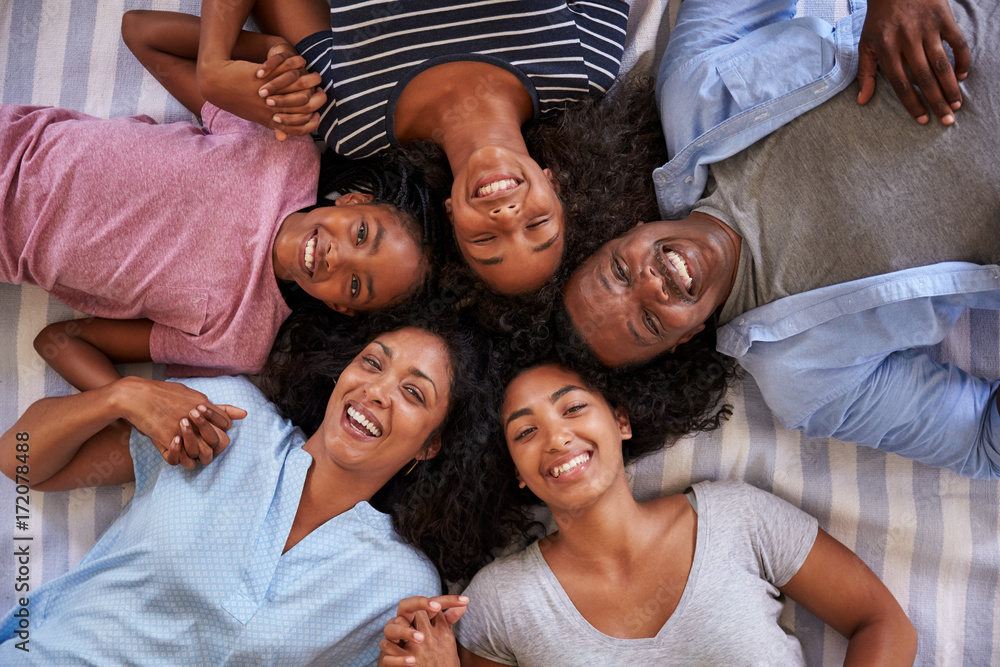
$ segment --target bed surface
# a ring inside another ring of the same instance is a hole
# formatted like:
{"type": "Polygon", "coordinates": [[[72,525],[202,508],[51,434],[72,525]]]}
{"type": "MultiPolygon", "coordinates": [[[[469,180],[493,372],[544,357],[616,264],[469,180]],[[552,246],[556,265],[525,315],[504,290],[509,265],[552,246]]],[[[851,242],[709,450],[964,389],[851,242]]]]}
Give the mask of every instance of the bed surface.
{"type": "MultiPolygon", "coordinates": [[[[702,479],[741,479],[773,492],[818,517],[821,526],[858,553],[893,592],[916,626],[919,637],[918,665],[1000,665],[1000,538],[1000,487],[997,482],[969,480],[891,455],[834,441],[810,439],[781,427],[769,412],[752,380],[746,380],[728,394],[735,413],[720,431],[683,440],[674,447],[639,461],[633,470],[635,494],[641,498],[676,492],[702,479]]],[[[0,98],[4,102],[63,106],[106,117],[145,113],[162,122],[191,118],[136,62],[119,38],[120,15],[130,8],[152,8],[198,12],[199,0],[139,2],[131,0],[5,0],[0,5],[0,98]]],[[[131,496],[131,485],[60,493],[31,492],[28,531],[15,529],[14,484],[0,482],[0,507],[8,509],[0,533],[9,554],[13,536],[32,536],[31,588],[72,568],[131,496]]],[[[45,395],[67,394],[71,389],[36,356],[31,341],[44,324],[74,316],[73,311],[35,288],[0,285],[0,424],[5,430],[29,404],[45,395]]],[[[1000,317],[994,312],[973,311],[964,315],[934,355],[987,377],[1000,376],[1000,317]]],[[[675,8],[657,0],[634,0],[625,65],[654,73],[675,8]]],[[[800,608],[788,603],[784,619],[802,641],[809,665],[842,664],[846,641],[800,608]]],[[[9,555],[0,558],[0,608],[7,609],[14,603],[15,562],[9,555]]],[[[836,9],[823,0],[805,0],[801,11],[830,16],[836,9]]],[[[147,365],[125,371],[162,378],[163,368],[147,365]]]]}

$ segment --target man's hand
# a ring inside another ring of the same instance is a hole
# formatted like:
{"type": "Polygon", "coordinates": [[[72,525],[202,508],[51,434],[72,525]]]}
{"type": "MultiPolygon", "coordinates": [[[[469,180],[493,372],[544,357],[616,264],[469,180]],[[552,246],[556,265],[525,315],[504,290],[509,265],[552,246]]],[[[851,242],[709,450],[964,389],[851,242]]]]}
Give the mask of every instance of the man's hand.
{"type": "Polygon", "coordinates": [[[874,95],[876,67],[880,66],[906,110],[920,124],[929,122],[929,116],[914,87],[918,86],[930,109],[944,126],[954,123],[954,112],[961,107],[961,95],[958,82],[966,78],[971,64],[970,50],[954,19],[948,0],[869,0],[866,18],[859,44],[858,80],[860,89],[858,104],[865,104],[874,95]],[[945,52],[944,41],[951,46],[955,59],[954,68],[945,52]]]}

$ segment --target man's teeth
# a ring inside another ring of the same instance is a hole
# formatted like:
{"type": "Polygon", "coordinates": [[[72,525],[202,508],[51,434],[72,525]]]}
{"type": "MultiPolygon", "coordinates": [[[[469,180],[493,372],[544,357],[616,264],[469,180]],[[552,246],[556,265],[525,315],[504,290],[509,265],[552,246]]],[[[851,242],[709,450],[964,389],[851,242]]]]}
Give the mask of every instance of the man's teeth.
{"type": "Polygon", "coordinates": [[[573,469],[579,465],[586,462],[590,459],[590,453],[585,453],[575,457],[569,461],[550,470],[552,477],[557,478],[573,469]]]}
{"type": "Polygon", "coordinates": [[[486,196],[501,190],[507,190],[515,188],[518,184],[517,180],[510,178],[506,178],[488,184],[481,187],[476,191],[476,195],[480,197],[486,196]]]}
{"type": "Polygon", "coordinates": [[[314,235],[308,240],[305,250],[304,262],[308,271],[312,272],[314,264],[314,255],[317,237],[314,235]]]}
{"type": "Polygon", "coordinates": [[[359,424],[369,431],[373,436],[378,437],[381,435],[381,431],[372,423],[363,416],[360,412],[349,406],[347,409],[348,416],[357,423],[359,424]]]}
{"type": "Polygon", "coordinates": [[[667,258],[677,271],[686,289],[690,289],[693,282],[687,265],[683,257],[676,252],[671,250],[666,253],[667,258]]]}

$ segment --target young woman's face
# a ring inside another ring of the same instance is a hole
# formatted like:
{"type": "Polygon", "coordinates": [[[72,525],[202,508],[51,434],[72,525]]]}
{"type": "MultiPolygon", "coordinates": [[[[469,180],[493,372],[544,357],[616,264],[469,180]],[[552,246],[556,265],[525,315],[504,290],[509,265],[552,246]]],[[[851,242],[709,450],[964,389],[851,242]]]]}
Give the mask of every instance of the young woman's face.
{"type": "Polygon", "coordinates": [[[280,279],[293,280],[310,295],[324,302],[332,309],[348,314],[385,308],[402,300],[414,292],[428,271],[428,265],[419,244],[408,232],[398,210],[389,205],[374,204],[372,196],[351,193],[337,199],[334,206],[316,208],[306,213],[294,213],[288,216],[279,229],[273,245],[274,274],[280,279]]]}
{"type": "Polygon", "coordinates": [[[432,441],[425,449],[425,443],[443,422],[449,408],[452,367],[448,347],[442,339],[422,329],[406,328],[380,335],[365,348],[339,376],[319,431],[325,455],[343,469],[376,474],[388,479],[410,461],[435,456],[440,446],[440,441],[432,441]]]}
{"type": "Polygon", "coordinates": [[[524,371],[508,386],[502,409],[505,438],[520,481],[552,509],[581,507],[590,504],[624,472],[621,442],[631,436],[631,429],[626,415],[615,413],[601,395],[589,390],[577,374],[556,365],[543,365],[524,371]]]}
{"type": "Polygon", "coordinates": [[[561,260],[564,243],[564,211],[558,196],[558,183],[550,171],[541,169],[535,161],[523,155],[501,148],[492,147],[476,151],[455,178],[450,199],[446,200],[446,208],[453,225],[457,243],[465,259],[477,274],[495,290],[506,295],[538,290],[553,273],[561,260]]]}

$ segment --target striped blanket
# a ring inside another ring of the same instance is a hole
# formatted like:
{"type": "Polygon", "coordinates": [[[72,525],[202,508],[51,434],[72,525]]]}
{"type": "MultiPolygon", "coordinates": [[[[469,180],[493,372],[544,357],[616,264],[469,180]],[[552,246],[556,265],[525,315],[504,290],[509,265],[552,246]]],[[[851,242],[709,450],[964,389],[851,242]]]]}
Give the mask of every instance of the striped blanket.
{"type": "MultiPolygon", "coordinates": [[[[816,516],[824,528],[858,553],[891,589],[918,629],[920,665],[1000,665],[1000,503],[997,482],[974,481],[843,442],[810,439],[782,428],[771,415],[752,380],[746,380],[728,394],[735,414],[720,431],[686,439],[672,448],[640,460],[632,472],[636,495],[643,498],[681,490],[702,479],[742,479],[779,495],[816,516]]],[[[0,4],[0,101],[63,106],[106,117],[145,113],[160,121],[188,120],[191,116],[142,70],[121,41],[118,30],[123,12],[137,7],[198,12],[199,0],[3,0],[0,4]]],[[[32,493],[26,530],[15,527],[15,485],[0,482],[0,508],[7,509],[0,528],[0,607],[9,608],[15,601],[16,566],[12,554],[13,537],[31,537],[30,583],[33,588],[74,567],[132,494],[131,486],[81,490],[68,493],[32,493]]],[[[28,405],[43,396],[65,394],[71,389],[35,355],[31,340],[46,323],[80,315],[34,288],[0,285],[0,426],[5,430],[28,405]]],[[[934,355],[991,378],[1000,375],[1000,318],[995,312],[968,312],[934,355]]],[[[624,68],[635,67],[654,74],[675,9],[658,0],[634,0],[624,68]]],[[[802,640],[809,665],[841,665],[847,641],[790,602],[783,620],[802,640]]],[[[146,365],[124,370],[149,377],[162,377],[163,368],[146,365]]],[[[829,11],[823,0],[804,0],[806,12],[829,11]]]]}

